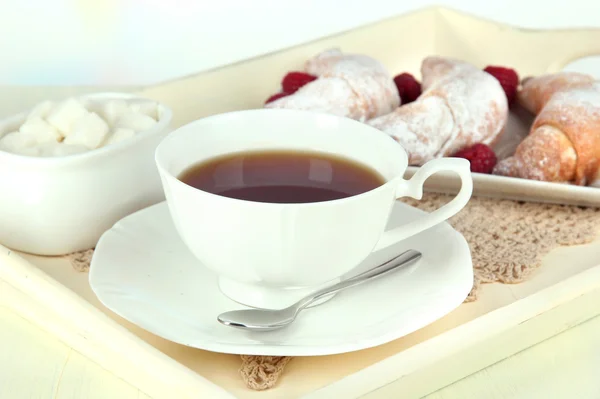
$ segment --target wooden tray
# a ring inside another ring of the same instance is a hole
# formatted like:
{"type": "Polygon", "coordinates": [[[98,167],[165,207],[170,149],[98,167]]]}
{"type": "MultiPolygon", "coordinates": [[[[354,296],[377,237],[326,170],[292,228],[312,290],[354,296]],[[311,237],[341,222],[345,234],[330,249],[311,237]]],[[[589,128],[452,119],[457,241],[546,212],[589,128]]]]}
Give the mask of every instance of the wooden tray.
{"type": "MultiPolygon", "coordinates": [[[[256,393],[245,388],[238,373],[239,356],[213,353],[184,347],[156,337],[125,321],[103,307],[90,290],[86,273],[76,272],[65,258],[41,257],[17,253],[0,246],[0,304],[17,312],[155,399],[166,398],[350,398],[361,397],[378,398],[423,396],[575,325],[600,314],[600,240],[589,245],[556,249],[544,259],[543,266],[527,282],[517,285],[485,284],[477,302],[464,304],[442,319],[414,333],[379,347],[343,355],[295,358],[288,366],[279,384],[272,390],[256,393]]],[[[279,80],[286,71],[299,68],[305,59],[329,46],[370,54],[383,61],[392,72],[406,71],[417,73],[423,56],[437,54],[461,58],[478,64],[504,64],[516,67],[522,76],[558,70],[571,59],[600,51],[600,31],[526,31],[477,19],[445,9],[431,8],[273,54],[153,87],[128,89],[164,102],[174,109],[176,126],[210,114],[260,106],[267,97],[278,90],[279,80]]],[[[13,88],[0,89],[0,107],[3,115],[11,114],[44,99],[95,91],[99,88],[13,88]]],[[[480,183],[479,194],[493,195],[480,183]]],[[[432,187],[452,191],[451,187],[432,187]]]]}

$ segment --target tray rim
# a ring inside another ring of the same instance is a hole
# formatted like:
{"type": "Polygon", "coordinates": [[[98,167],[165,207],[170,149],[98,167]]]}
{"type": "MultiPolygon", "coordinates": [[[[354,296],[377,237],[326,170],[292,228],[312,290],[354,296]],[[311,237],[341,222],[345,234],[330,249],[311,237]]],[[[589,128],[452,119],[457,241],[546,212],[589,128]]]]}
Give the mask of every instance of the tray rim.
{"type": "Polygon", "coordinates": [[[137,86],[137,90],[146,90],[168,85],[226,69],[233,68],[249,62],[261,60],[280,53],[296,49],[325,40],[335,38],[358,30],[365,29],[379,25],[379,24],[405,18],[417,14],[425,14],[429,13],[435,16],[435,13],[457,15],[502,28],[525,33],[542,34],[546,33],[587,34],[591,34],[595,33],[600,35],[600,27],[591,26],[587,27],[565,28],[559,28],[555,29],[549,28],[529,28],[503,22],[496,21],[488,17],[481,17],[476,14],[445,5],[430,5],[402,13],[397,13],[378,20],[357,25],[351,28],[342,30],[323,36],[291,45],[282,47],[276,50],[264,52],[254,56],[244,58],[231,63],[216,66],[194,73],[184,75],[179,77],[168,79],[145,85],[137,86]]]}
{"type": "MultiPolygon", "coordinates": [[[[334,397],[383,397],[380,393],[409,379],[408,385],[403,385],[402,390],[410,389],[422,395],[430,393],[442,387],[581,323],[600,315],[600,265],[596,265],[548,287],[468,321],[379,361],[302,396],[307,399],[324,399],[334,397]],[[437,362],[445,363],[454,361],[467,351],[477,352],[479,367],[471,366],[467,372],[457,369],[424,388],[418,374],[425,368],[437,362]],[[510,333],[514,336],[525,334],[528,338],[520,342],[516,340],[508,347],[489,354],[483,360],[477,346],[503,340],[502,333],[510,333]],[[463,337],[472,335],[473,331],[480,332],[478,341],[468,343],[463,337]],[[416,382],[409,381],[416,374],[416,382]],[[446,348],[453,348],[448,354],[446,348]]],[[[101,366],[156,399],[172,397],[175,381],[179,387],[177,391],[180,398],[194,398],[191,392],[211,392],[211,397],[234,398],[234,394],[164,354],[94,306],[19,254],[0,245],[0,305],[8,308],[62,341],[101,366]],[[129,359],[117,350],[125,344],[133,344],[142,359],[129,359]],[[101,325],[95,333],[85,322],[68,319],[74,314],[83,315],[81,308],[88,314],[84,321],[94,320],[101,325]],[[107,348],[103,334],[115,334],[116,344],[107,348]],[[154,363],[152,369],[159,369],[159,375],[144,368],[151,359],[154,363]],[[56,295],[60,302],[53,304],[52,295],[56,295]]]]}
{"type": "MultiPolygon", "coordinates": [[[[416,363],[437,352],[439,348],[445,348],[456,344],[463,347],[449,356],[459,356],[466,351],[472,351],[471,355],[484,357],[486,353],[476,350],[478,346],[495,342],[507,342],[507,337],[498,335],[504,332],[514,337],[533,331],[542,332],[537,335],[531,333],[519,344],[512,343],[501,358],[490,361],[483,367],[473,368],[467,375],[471,374],[575,326],[600,315],[600,264],[573,276],[559,283],[536,292],[524,298],[471,320],[430,339],[417,344],[405,350],[403,358],[397,353],[356,373],[347,376],[304,397],[308,399],[324,399],[334,397],[330,395],[354,395],[351,397],[380,397],[381,390],[410,377],[410,373],[404,373],[399,376],[389,370],[398,370],[407,355],[416,363]],[[465,344],[463,337],[467,334],[465,330],[475,330],[482,333],[477,342],[465,344]],[[514,317],[510,325],[502,330],[489,330],[490,325],[498,326],[500,321],[514,317]],[[522,312],[523,306],[531,306],[542,303],[548,304],[543,311],[531,309],[527,314],[522,312]],[[587,289],[583,292],[575,287],[583,282],[587,289]],[[517,308],[521,313],[516,316],[509,312],[517,308]],[[548,316],[554,312],[560,315],[552,320],[548,316]],[[592,306],[594,312],[588,312],[592,306]],[[564,301],[556,301],[560,297],[564,301]],[[583,302],[588,306],[580,306],[583,302]]],[[[446,378],[446,384],[437,381],[438,388],[427,390],[431,393],[461,378],[446,378]]],[[[437,359],[443,362],[447,359],[437,359]]],[[[411,386],[413,390],[419,388],[411,386]]]]}

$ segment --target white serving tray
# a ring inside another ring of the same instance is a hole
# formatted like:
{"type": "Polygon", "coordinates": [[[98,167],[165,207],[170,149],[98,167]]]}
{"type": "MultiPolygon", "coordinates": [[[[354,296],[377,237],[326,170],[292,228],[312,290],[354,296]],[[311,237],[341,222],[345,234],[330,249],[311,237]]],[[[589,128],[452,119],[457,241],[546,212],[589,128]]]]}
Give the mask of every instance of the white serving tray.
{"type": "MultiPolygon", "coordinates": [[[[219,354],[184,347],[154,336],[120,318],[103,307],[92,293],[85,273],[76,272],[65,258],[35,256],[17,253],[0,246],[0,305],[15,311],[153,398],[360,398],[421,397],[526,348],[600,314],[600,240],[588,245],[557,249],[544,258],[542,267],[526,282],[516,285],[489,284],[483,287],[478,301],[465,304],[438,321],[414,333],[376,348],[334,356],[300,357],[289,363],[281,380],[274,389],[258,393],[245,388],[238,373],[240,361],[239,356],[219,354]]],[[[431,8],[385,21],[287,50],[152,87],[127,89],[165,102],[174,109],[176,126],[210,114],[260,106],[268,96],[277,91],[280,78],[289,70],[300,68],[304,60],[325,48],[337,46],[344,50],[370,54],[383,61],[393,74],[402,71],[418,73],[420,62],[426,55],[439,54],[465,59],[478,65],[503,64],[516,67],[522,76],[557,71],[572,59],[600,52],[600,30],[554,31],[522,30],[478,19],[445,9],[431,8]]],[[[481,179],[476,176],[476,193],[528,199],[599,205],[598,192],[591,188],[576,189],[560,185],[517,181],[499,184],[504,178],[489,177],[481,179]]],[[[107,88],[36,88],[0,87],[0,116],[13,113],[44,99],[99,90],[107,88]]],[[[430,180],[433,190],[452,191],[452,181],[430,180]]],[[[510,121],[519,123],[521,115],[510,121]]]]}

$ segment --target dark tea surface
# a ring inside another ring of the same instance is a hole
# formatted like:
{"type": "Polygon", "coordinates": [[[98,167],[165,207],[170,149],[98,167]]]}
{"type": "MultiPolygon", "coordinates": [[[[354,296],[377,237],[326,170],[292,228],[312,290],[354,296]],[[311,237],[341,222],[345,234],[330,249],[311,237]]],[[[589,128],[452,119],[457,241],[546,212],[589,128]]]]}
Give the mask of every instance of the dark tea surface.
{"type": "Polygon", "coordinates": [[[335,200],[363,193],[378,187],[386,182],[378,172],[367,166],[349,159],[318,152],[308,152],[273,150],[269,151],[243,152],[225,155],[201,162],[188,168],[178,178],[183,182],[198,189],[222,196],[249,201],[272,203],[305,203],[335,200]]]}

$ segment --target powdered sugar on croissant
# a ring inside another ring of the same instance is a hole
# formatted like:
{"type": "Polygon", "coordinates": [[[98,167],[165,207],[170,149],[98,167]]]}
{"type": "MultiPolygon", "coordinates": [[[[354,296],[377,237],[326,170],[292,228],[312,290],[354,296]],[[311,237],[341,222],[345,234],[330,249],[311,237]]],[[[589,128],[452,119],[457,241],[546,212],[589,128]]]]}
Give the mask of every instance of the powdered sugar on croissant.
{"type": "Polygon", "coordinates": [[[434,56],[425,58],[421,66],[423,93],[415,102],[400,107],[389,114],[368,121],[369,124],[389,134],[405,148],[409,154],[409,164],[420,165],[432,159],[451,155],[462,148],[478,143],[492,145],[503,131],[508,117],[508,106],[506,96],[500,84],[494,77],[470,64],[452,59],[434,56]]]}
{"type": "Polygon", "coordinates": [[[523,83],[523,89],[519,91],[517,95],[519,103],[526,109],[533,114],[537,114],[541,111],[543,107],[557,91],[563,91],[580,87],[586,87],[594,82],[594,78],[590,75],[574,72],[563,71],[557,73],[544,75],[533,78],[525,79],[523,83]]]}
{"type": "Polygon", "coordinates": [[[439,97],[432,96],[423,98],[399,108],[394,112],[366,122],[370,125],[387,133],[403,146],[409,156],[409,165],[420,165],[434,158],[452,135],[454,130],[454,118],[450,109],[444,100],[439,97]]]}
{"type": "Polygon", "coordinates": [[[266,104],[266,108],[282,108],[308,110],[328,113],[351,118],[363,122],[367,120],[390,112],[399,106],[400,100],[398,92],[392,78],[383,65],[373,58],[364,55],[354,54],[345,54],[335,48],[323,52],[308,60],[305,65],[305,71],[320,78],[305,85],[293,94],[266,104]]]}

